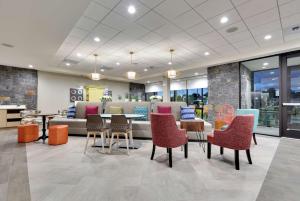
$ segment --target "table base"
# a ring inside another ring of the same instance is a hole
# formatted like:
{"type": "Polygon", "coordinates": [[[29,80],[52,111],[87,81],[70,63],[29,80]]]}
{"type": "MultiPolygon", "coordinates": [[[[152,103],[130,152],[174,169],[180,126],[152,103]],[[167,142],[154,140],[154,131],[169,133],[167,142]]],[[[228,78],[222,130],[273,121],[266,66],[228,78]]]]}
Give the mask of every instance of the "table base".
{"type": "MultiPolygon", "coordinates": [[[[119,146],[117,142],[113,142],[112,149],[115,149],[113,148],[118,147],[122,149],[127,149],[125,140],[121,139],[120,138],[119,146]]],[[[134,141],[134,144],[133,145],[129,144],[129,149],[138,149],[142,147],[142,142],[138,141],[134,141]]],[[[102,147],[102,143],[99,139],[99,141],[96,141],[95,145],[91,146],[93,147],[97,147],[101,148],[102,147]]],[[[107,141],[104,146],[105,148],[109,148],[109,144],[107,141]]]]}

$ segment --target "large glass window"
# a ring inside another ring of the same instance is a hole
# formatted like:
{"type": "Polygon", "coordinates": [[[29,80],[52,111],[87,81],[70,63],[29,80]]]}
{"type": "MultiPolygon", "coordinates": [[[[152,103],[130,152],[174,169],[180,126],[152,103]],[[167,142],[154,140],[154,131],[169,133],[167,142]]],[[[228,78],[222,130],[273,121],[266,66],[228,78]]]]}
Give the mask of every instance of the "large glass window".
{"type": "Polygon", "coordinates": [[[279,85],[279,56],[274,56],[276,57],[271,57],[243,62],[241,64],[241,108],[250,108],[259,109],[260,114],[258,127],[256,131],[258,133],[272,135],[279,135],[279,98],[280,94],[279,85]]]}

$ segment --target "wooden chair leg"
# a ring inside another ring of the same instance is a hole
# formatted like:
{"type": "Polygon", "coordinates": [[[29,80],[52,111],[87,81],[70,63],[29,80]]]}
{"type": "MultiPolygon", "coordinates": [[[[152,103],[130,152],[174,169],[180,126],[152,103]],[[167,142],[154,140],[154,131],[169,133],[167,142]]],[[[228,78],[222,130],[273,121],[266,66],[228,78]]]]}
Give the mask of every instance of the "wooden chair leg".
{"type": "Polygon", "coordinates": [[[237,170],[241,169],[239,167],[239,150],[235,150],[235,166],[236,170],[237,170]]]}
{"type": "Polygon", "coordinates": [[[90,133],[87,133],[86,146],[85,144],[84,154],[86,154],[86,152],[87,148],[90,135],[90,133]]]}
{"type": "Polygon", "coordinates": [[[127,155],[129,155],[129,142],[127,133],[125,133],[125,138],[127,151],[127,155]]]}
{"type": "Polygon", "coordinates": [[[253,132],[253,138],[255,145],[257,145],[256,136],[255,132],[254,134],[253,132]]]}
{"type": "Polygon", "coordinates": [[[220,154],[223,155],[224,153],[224,148],[222,147],[220,147],[220,154]]]}
{"type": "Polygon", "coordinates": [[[207,142],[207,158],[210,159],[211,157],[211,143],[207,142]]]}
{"type": "Polygon", "coordinates": [[[114,137],[114,133],[112,133],[110,141],[109,152],[110,153],[111,153],[113,141],[114,137]]]}
{"type": "Polygon", "coordinates": [[[188,144],[187,142],[184,146],[184,152],[185,158],[188,158],[188,144]]]}
{"type": "Polygon", "coordinates": [[[104,153],[105,152],[104,147],[105,145],[104,134],[105,133],[101,132],[101,136],[102,146],[102,153],[104,153]]]}
{"type": "Polygon", "coordinates": [[[246,152],[249,164],[252,164],[251,156],[249,148],[247,151],[246,149],[246,152]]]}
{"type": "Polygon", "coordinates": [[[151,160],[153,160],[155,153],[156,146],[153,144],[151,158],[151,160]]]}
{"type": "Polygon", "coordinates": [[[172,168],[172,148],[169,148],[169,167],[172,168]]]}

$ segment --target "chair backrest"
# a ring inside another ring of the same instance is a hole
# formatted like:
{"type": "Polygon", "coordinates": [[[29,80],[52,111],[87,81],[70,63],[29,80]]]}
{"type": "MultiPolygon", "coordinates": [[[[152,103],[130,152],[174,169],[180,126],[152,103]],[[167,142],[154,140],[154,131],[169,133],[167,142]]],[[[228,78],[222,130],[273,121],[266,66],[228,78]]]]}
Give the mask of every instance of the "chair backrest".
{"type": "MultiPolygon", "coordinates": [[[[250,147],[254,122],[254,115],[251,114],[249,115],[236,116],[232,122],[224,132],[228,133],[227,134],[228,139],[224,142],[222,143],[228,144],[231,148],[236,149],[249,149],[250,147]]],[[[228,147],[229,146],[224,146],[224,147],[228,147]]]]}
{"type": "Polygon", "coordinates": [[[87,122],[86,124],[88,133],[90,131],[101,131],[101,130],[103,127],[103,121],[100,115],[88,115],[87,118],[87,122]]]}
{"type": "Polygon", "coordinates": [[[257,132],[256,131],[258,125],[259,117],[259,110],[257,109],[237,109],[236,114],[237,115],[244,115],[253,114],[254,116],[254,121],[253,132],[257,132]]]}
{"type": "Polygon", "coordinates": [[[126,115],[112,115],[111,122],[111,128],[112,132],[126,132],[128,130],[129,126],[129,125],[125,116],[126,115]]]}
{"type": "Polygon", "coordinates": [[[170,114],[151,113],[151,127],[153,144],[154,144],[161,147],[168,147],[168,144],[171,144],[172,140],[176,140],[176,136],[174,136],[176,130],[178,130],[175,119],[174,115],[170,114]]]}

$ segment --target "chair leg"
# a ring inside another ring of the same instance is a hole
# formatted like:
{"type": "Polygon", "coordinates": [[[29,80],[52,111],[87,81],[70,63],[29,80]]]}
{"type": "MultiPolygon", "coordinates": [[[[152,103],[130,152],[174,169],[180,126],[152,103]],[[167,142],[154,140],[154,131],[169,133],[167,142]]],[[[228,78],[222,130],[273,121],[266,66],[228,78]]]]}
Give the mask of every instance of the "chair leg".
{"type": "Polygon", "coordinates": [[[246,149],[246,152],[249,164],[252,164],[251,156],[249,148],[247,151],[246,149]]]}
{"type": "Polygon", "coordinates": [[[168,148],[169,150],[169,167],[172,168],[172,148],[168,148]]]}
{"type": "Polygon", "coordinates": [[[156,146],[153,144],[151,158],[151,160],[153,160],[155,153],[156,146]]]}
{"type": "Polygon", "coordinates": [[[110,140],[109,153],[111,153],[113,141],[114,137],[114,133],[113,132],[110,140]]]}
{"type": "Polygon", "coordinates": [[[87,133],[86,146],[85,144],[84,154],[86,154],[86,152],[88,144],[90,133],[87,133]]]}
{"type": "Polygon", "coordinates": [[[134,144],[133,137],[132,130],[129,131],[130,144],[134,149],[134,144]]]}
{"type": "Polygon", "coordinates": [[[187,142],[184,146],[184,152],[185,158],[188,158],[188,144],[187,142]]]}
{"type": "Polygon", "coordinates": [[[128,136],[129,135],[125,134],[125,138],[127,150],[127,154],[129,155],[129,143],[128,136]]]}
{"type": "Polygon", "coordinates": [[[220,154],[223,155],[224,153],[224,148],[222,147],[220,147],[220,154]]]}
{"type": "Polygon", "coordinates": [[[102,146],[102,152],[104,153],[105,152],[104,147],[105,145],[104,134],[105,133],[101,132],[101,136],[102,146]]]}
{"type": "Polygon", "coordinates": [[[94,133],[94,141],[93,145],[95,146],[96,138],[96,133],[94,133]]]}
{"type": "Polygon", "coordinates": [[[117,142],[119,148],[119,133],[117,133],[117,142]]]}
{"type": "Polygon", "coordinates": [[[239,167],[239,150],[235,150],[235,166],[236,170],[237,170],[241,169],[239,167]]]}
{"type": "Polygon", "coordinates": [[[253,134],[253,138],[255,145],[257,145],[256,136],[254,132],[253,134]]]}
{"type": "Polygon", "coordinates": [[[207,142],[207,158],[210,159],[211,157],[211,143],[209,142],[207,142]]]}
{"type": "Polygon", "coordinates": [[[169,148],[165,149],[167,150],[167,153],[169,153],[169,148]]]}

